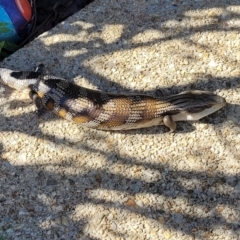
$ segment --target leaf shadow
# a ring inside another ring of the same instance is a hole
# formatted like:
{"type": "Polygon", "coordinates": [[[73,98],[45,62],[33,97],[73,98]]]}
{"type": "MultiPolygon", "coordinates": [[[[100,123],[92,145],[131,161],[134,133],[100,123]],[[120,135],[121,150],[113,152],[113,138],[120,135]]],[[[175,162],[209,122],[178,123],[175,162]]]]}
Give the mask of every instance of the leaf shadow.
{"type": "MultiPolygon", "coordinates": [[[[233,214],[227,219],[223,213],[225,208],[232,210],[238,208],[240,175],[236,174],[229,174],[209,171],[203,172],[178,170],[171,168],[170,164],[142,163],[140,159],[129,156],[123,157],[116,151],[110,151],[104,152],[87,144],[82,144],[80,150],[103,156],[111,165],[119,163],[127,167],[139,167],[143,169],[158,172],[162,177],[154,181],[145,181],[140,178],[127,177],[122,173],[113,173],[108,169],[100,168],[92,169],[85,173],[68,174],[67,169],[73,167],[80,171],[78,166],[74,166],[70,158],[56,165],[51,163],[51,158],[46,160],[47,164],[23,165],[25,164],[12,165],[10,160],[4,156],[4,139],[0,147],[1,154],[0,169],[0,195],[0,215],[2,219],[1,228],[6,231],[10,228],[16,234],[21,234],[22,219],[26,224],[30,221],[34,222],[35,226],[32,232],[42,232],[44,237],[53,237],[56,231],[57,238],[68,237],[65,232],[70,232],[73,238],[92,239],[86,235],[86,230],[90,217],[80,211],[80,216],[74,218],[79,206],[101,207],[99,227],[112,221],[108,219],[110,213],[105,209],[114,209],[117,213],[114,220],[119,223],[120,228],[107,232],[108,236],[126,238],[137,238],[133,230],[126,234],[121,227],[121,212],[132,214],[141,221],[142,217],[150,221],[150,226],[163,227],[190,236],[204,239],[208,233],[211,235],[214,230],[220,228],[232,231],[233,238],[239,236],[239,217],[233,214]],[[128,199],[134,199],[135,205],[127,206],[126,201],[118,198],[107,200],[98,196],[98,191],[114,191],[128,199]],[[135,197],[142,194],[154,196],[160,199],[153,204],[139,204],[135,197]],[[176,211],[176,202],[180,198],[190,211],[176,211]],[[61,218],[67,216],[67,224],[58,223],[57,219],[61,218]],[[55,167],[61,171],[54,172],[50,167],[55,167]],[[17,218],[15,213],[19,213],[22,218],[17,218]],[[231,186],[231,192],[224,191],[231,186]],[[11,226],[13,221],[17,225],[11,226]]],[[[214,22],[208,25],[196,27],[193,32],[183,28],[179,33],[170,28],[162,28],[161,23],[172,19],[176,21],[176,15],[169,15],[155,16],[154,8],[158,9],[158,3],[147,10],[151,14],[144,14],[140,8],[138,16],[143,19],[136,18],[139,23],[139,27],[135,29],[123,19],[121,23],[108,18],[105,24],[124,24],[122,35],[114,43],[107,43],[97,37],[87,43],[81,40],[74,42],[59,42],[51,45],[51,49],[58,48],[65,50],[53,57],[62,59],[51,63],[48,67],[54,74],[68,78],[75,78],[82,77],[98,89],[116,92],[129,92],[144,93],[154,95],[156,89],[141,90],[129,88],[95,71],[84,63],[97,56],[111,54],[118,51],[125,51],[155,45],[159,46],[164,42],[175,39],[182,39],[193,45],[209,50],[209,46],[200,45],[190,39],[193,33],[212,31],[239,31],[237,27],[228,28],[223,25],[224,20],[214,17],[214,22]],[[166,36],[143,43],[134,43],[130,40],[138,34],[142,33],[141,22],[151,18],[149,29],[169,32],[166,36]],[[79,50],[84,48],[88,50],[72,58],[64,55],[68,50],[79,50]],[[73,71],[66,72],[62,67],[69,61],[73,71]]],[[[0,113],[0,119],[7,123],[0,126],[0,131],[17,131],[33,137],[45,139],[57,145],[74,145],[70,141],[61,139],[53,135],[43,133],[34,112],[31,112],[12,117],[7,117],[0,113]],[[16,123],[22,121],[23,124],[16,128],[16,123]],[[32,123],[24,128],[24,123],[32,123]]],[[[164,94],[171,94],[186,90],[195,89],[215,91],[226,89],[238,90],[240,81],[238,77],[218,77],[199,73],[192,83],[181,83],[175,86],[161,88],[164,94]]],[[[223,127],[230,109],[240,108],[238,104],[229,104],[221,113],[223,117],[217,122],[213,121],[218,112],[201,121],[212,124],[217,128],[223,127]]],[[[142,134],[158,134],[163,132],[162,128],[155,127],[150,129],[125,132],[129,135],[142,134]]],[[[88,35],[103,31],[96,22],[92,22],[93,26],[85,31],[88,35]]],[[[27,106],[28,103],[14,101],[10,102],[10,109],[27,106]]],[[[196,2],[189,5],[190,10],[205,9],[205,5],[196,2]]],[[[190,127],[185,124],[178,134],[193,131],[195,127],[190,127]]],[[[218,131],[217,139],[228,146],[228,140],[223,138],[218,131]]],[[[55,121],[58,117],[51,116],[39,121],[55,121]]],[[[235,159],[239,158],[239,154],[228,148],[235,159]]],[[[77,34],[82,28],[76,27],[74,32],[64,34],[77,34]]],[[[239,14],[233,14],[228,20],[239,18],[239,14]]],[[[164,1],[160,9],[165,9],[168,1],[164,1]]],[[[226,9],[226,5],[220,2],[218,6],[226,9]]],[[[44,62],[46,57],[42,54],[39,59],[44,62]]],[[[135,224],[131,220],[127,219],[126,224],[135,224]]],[[[174,5],[169,11],[177,11],[174,5]]],[[[179,10],[178,17],[185,14],[179,10]]],[[[240,118],[239,113],[234,113],[236,118],[240,118]]],[[[121,13],[127,16],[131,11],[121,13]]],[[[211,7],[212,3],[208,2],[207,8],[211,7]]],[[[41,46],[47,48],[42,41],[41,46]]],[[[92,218],[97,219],[93,215],[89,214],[92,218]]],[[[235,4],[229,2],[229,6],[235,4]]],[[[26,228],[22,227],[26,233],[26,228]]]]}

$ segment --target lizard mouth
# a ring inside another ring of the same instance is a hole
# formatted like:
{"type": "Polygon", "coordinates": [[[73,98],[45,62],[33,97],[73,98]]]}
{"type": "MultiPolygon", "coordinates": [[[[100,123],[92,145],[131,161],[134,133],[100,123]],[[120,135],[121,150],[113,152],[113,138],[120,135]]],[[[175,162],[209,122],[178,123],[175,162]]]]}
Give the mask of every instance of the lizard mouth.
{"type": "Polygon", "coordinates": [[[213,105],[212,104],[210,105],[211,104],[200,107],[191,108],[187,110],[187,112],[192,113],[199,113],[205,110],[206,109],[208,109],[212,107],[213,105]]]}
{"type": "Polygon", "coordinates": [[[216,109],[218,110],[226,105],[226,102],[224,101],[221,102],[223,103],[217,103],[216,105],[216,103],[204,105],[203,106],[195,107],[188,109],[187,112],[192,113],[199,113],[209,109],[210,110],[211,108],[216,109]]]}

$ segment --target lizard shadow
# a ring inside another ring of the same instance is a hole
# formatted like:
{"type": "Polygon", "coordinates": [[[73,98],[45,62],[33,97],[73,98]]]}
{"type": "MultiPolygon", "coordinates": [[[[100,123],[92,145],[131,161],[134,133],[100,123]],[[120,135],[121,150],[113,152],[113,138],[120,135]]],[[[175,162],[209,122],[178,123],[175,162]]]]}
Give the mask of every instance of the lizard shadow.
{"type": "MultiPolygon", "coordinates": [[[[5,121],[9,122],[9,124],[13,126],[13,130],[15,129],[14,124],[20,122],[21,122],[23,125],[25,121],[29,122],[30,118],[33,126],[34,124],[35,131],[39,131],[38,125],[41,123],[46,122],[52,122],[57,120],[66,121],[68,120],[66,120],[61,118],[55,114],[47,110],[40,116],[38,116],[36,111],[30,112],[29,113],[20,115],[13,118],[10,117],[9,119],[5,117],[5,121]]],[[[123,130],[111,131],[109,132],[115,133],[113,132],[129,135],[133,135],[138,134],[142,135],[151,134],[165,134],[169,132],[168,128],[162,125],[158,125],[160,126],[155,126],[146,128],[129,130],[121,131],[123,130]]],[[[181,134],[191,132],[197,129],[196,128],[190,121],[186,121],[188,122],[177,122],[177,128],[174,134],[181,134]]],[[[218,115],[220,111],[216,113],[211,114],[211,116],[209,116],[194,122],[200,122],[208,124],[212,124],[217,125],[223,122],[223,117],[221,117],[221,119],[214,120],[218,115]]],[[[13,110],[24,107],[22,102],[16,101],[12,101],[9,106],[10,109],[13,110]]],[[[22,128],[22,126],[19,126],[19,130],[24,132],[26,128],[22,128]]],[[[228,105],[234,108],[237,106],[234,104],[228,105]]],[[[25,103],[24,102],[25,106],[29,106],[29,102],[25,103]]],[[[80,124],[78,128],[81,128],[80,124]]],[[[76,123],[71,123],[74,124],[76,123]]]]}
{"type": "MultiPolygon", "coordinates": [[[[214,125],[218,125],[224,122],[228,117],[228,113],[239,107],[240,105],[236,104],[229,104],[229,102],[225,108],[221,110],[203,118],[196,122],[204,123],[214,125]]],[[[27,121],[23,119],[34,119],[35,124],[35,128],[39,122],[49,121],[49,122],[61,119],[60,117],[51,112],[46,110],[39,118],[35,111],[28,113],[24,115],[20,115],[13,118],[16,123],[19,120],[27,121]]],[[[163,134],[169,132],[168,128],[167,128],[162,125],[158,126],[140,129],[123,131],[119,130],[120,131],[112,131],[115,132],[129,135],[142,134],[140,135],[151,134],[163,134]]],[[[173,134],[179,134],[191,132],[197,129],[192,123],[193,122],[187,121],[189,122],[177,122],[177,131],[173,134]]],[[[24,104],[26,107],[30,104],[33,104],[31,100],[21,101],[14,100],[9,103],[9,108],[13,110],[20,108],[18,107],[24,108],[24,104]]],[[[240,116],[236,113],[231,113],[236,115],[233,117],[237,120],[239,120],[235,123],[239,123],[240,116]]],[[[179,89],[174,91],[176,93],[180,92],[179,89]]],[[[14,121],[11,117],[8,121],[14,121]]],[[[163,96],[167,96],[166,92],[163,96]]],[[[168,89],[165,91],[167,92],[170,90],[168,89]]],[[[66,121],[64,118],[62,121],[66,121]]]]}

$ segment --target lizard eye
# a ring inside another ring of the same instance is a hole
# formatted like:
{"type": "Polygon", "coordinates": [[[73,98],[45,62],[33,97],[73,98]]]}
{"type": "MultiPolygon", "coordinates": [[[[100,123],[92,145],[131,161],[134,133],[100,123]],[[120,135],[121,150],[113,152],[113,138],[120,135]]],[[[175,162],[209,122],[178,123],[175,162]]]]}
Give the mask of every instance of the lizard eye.
{"type": "Polygon", "coordinates": [[[38,94],[34,91],[30,89],[32,89],[32,83],[29,87],[29,88],[31,91],[29,93],[30,100],[31,98],[33,101],[34,96],[38,94]]]}

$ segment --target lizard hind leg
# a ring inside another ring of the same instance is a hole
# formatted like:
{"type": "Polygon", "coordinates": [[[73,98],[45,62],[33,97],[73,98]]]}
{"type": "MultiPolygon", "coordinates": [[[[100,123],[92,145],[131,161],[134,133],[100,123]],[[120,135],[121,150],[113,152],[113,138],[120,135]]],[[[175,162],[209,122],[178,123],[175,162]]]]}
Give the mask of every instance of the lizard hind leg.
{"type": "Polygon", "coordinates": [[[170,133],[173,133],[176,129],[176,123],[172,118],[170,115],[166,115],[165,117],[164,115],[163,121],[164,125],[168,127],[170,129],[170,133]]]}
{"type": "Polygon", "coordinates": [[[35,91],[30,91],[29,93],[29,97],[30,97],[37,108],[36,113],[38,117],[41,117],[45,112],[46,114],[46,109],[43,104],[42,101],[42,100],[37,94],[35,91]]]}

